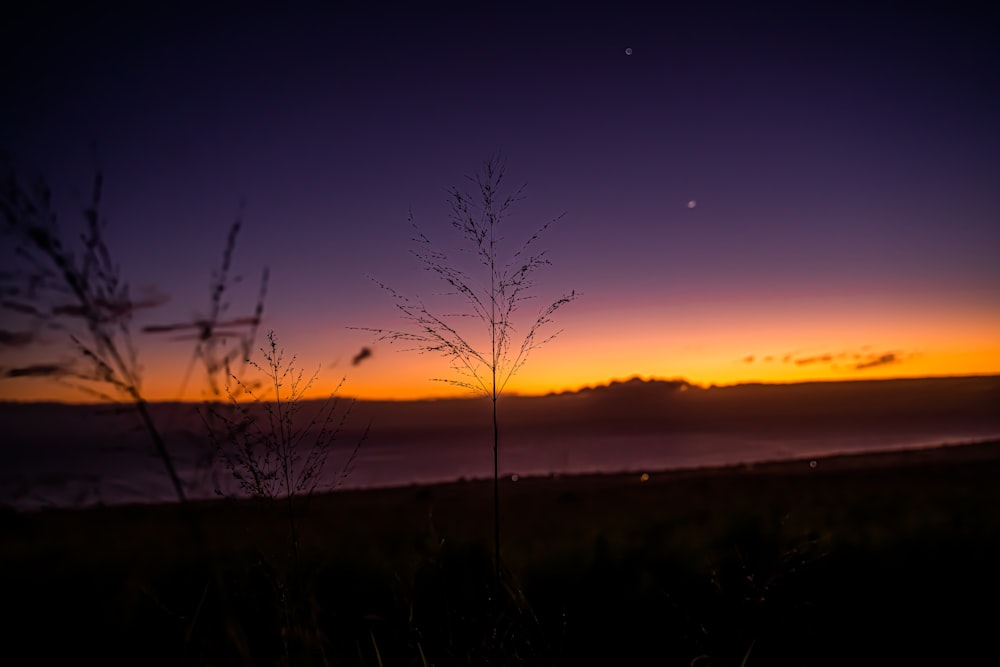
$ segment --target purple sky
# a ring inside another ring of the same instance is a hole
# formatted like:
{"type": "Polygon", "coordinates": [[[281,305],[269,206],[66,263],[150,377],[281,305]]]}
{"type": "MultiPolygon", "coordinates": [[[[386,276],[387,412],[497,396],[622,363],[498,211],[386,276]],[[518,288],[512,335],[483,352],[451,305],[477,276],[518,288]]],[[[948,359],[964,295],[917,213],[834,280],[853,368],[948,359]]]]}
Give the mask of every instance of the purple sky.
{"type": "MultiPolygon", "coordinates": [[[[565,333],[526,367],[523,389],[560,388],[639,373],[709,382],[851,376],[869,360],[891,359],[888,375],[1000,372],[1000,46],[996,16],[984,3],[837,3],[764,9],[733,2],[678,3],[671,8],[532,3],[417,2],[397,5],[360,3],[308,3],[268,10],[167,3],[123,9],[108,3],[64,9],[43,2],[2,20],[4,105],[0,105],[1,149],[54,185],[66,221],[85,203],[93,171],[104,170],[110,242],[136,292],[152,286],[172,298],[150,321],[188,320],[205,308],[210,270],[218,263],[227,227],[245,200],[236,264],[249,280],[236,310],[252,307],[255,275],[266,264],[273,274],[264,323],[308,364],[338,365],[337,375],[368,337],[345,326],[399,326],[391,302],[368,278],[428,293],[409,251],[408,210],[434,241],[449,241],[444,192],[496,152],[506,157],[510,181],[527,183],[526,199],[515,208],[510,235],[519,236],[565,211],[546,239],[554,265],[539,278],[540,296],[553,298],[572,288],[584,294],[559,317],[565,333]]],[[[370,361],[350,371],[348,386],[371,395],[416,395],[440,390],[426,379],[447,369],[443,363],[376,351],[370,361]]],[[[191,349],[144,337],[144,361],[153,377],[164,377],[191,349]]],[[[0,383],[3,397],[44,396],[42,380],[0,383]]]]}

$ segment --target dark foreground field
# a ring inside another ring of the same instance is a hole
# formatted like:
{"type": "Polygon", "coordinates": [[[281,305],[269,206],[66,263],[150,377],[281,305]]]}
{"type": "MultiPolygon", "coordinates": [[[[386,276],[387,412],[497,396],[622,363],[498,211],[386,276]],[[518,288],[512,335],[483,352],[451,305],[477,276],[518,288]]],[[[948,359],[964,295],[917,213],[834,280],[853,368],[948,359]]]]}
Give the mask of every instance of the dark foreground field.
{"type": "Polygon", "coordinates": [[[987,664],[1000,657],[1000,441],[904,453],[825,459],[719,470],[634,475],[505,480],[502,489],[505,573],[503,593],[492,601],[491,482],[468,482],[422,488],[343,492],[312,498],[296,519],[297,553],[282,505],[224,501],[196,506],[193,520],[175,506],[140,506],[0,515],[3,529],[4,653],[18,664],[328,664],[406,665],[509,664],[732,665],[987,664]]]}

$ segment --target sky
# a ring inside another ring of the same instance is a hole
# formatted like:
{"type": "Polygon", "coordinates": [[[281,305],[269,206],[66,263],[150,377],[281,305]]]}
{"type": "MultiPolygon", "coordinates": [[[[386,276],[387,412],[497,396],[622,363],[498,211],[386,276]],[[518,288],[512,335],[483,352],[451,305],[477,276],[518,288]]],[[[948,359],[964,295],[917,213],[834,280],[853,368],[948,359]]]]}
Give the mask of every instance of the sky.
{"type": "MultiPolygon", "coordinates": [[[[42,177],[52,188],[61,226],[71,236],[98,170],[104,175],[102,207],[107,244],[133,295],[161,305],[136,312],[132,327],[148,399],[203,398],[207,390],[183,330],[144,334],[141,327],[191,322],[207,314],[210,282],[234,218],[243,220],[234,255],[231,318],[251,315],[263,267],[270,276],[257,348],[270,330],[299,367],[318,374],[309,394],[322,395],[344,378],[342,392],[363,398],[420,398],[458,394],[446,359],[375,341],[366,328],[406,328],[382,283],[448,313],[456,309],[414,257],[410,216],[431,241],[450,252],[461,244],[449,225],[448,190],[500,155],[511,187],[526,186],[504,222],[502,260],[543,224],[555,220],[538,242],[552,262],[536,274],[535,300],[523,303],[520,333],[544,305],[572,290],[579,296],[556,313],[552,341],[537,349],[507,387],[513,393],[545,393],[636,376],[719,384],[1000,373],[1000,49],[997,17],[982,3],[780,3],[762,7],[733,2],[611,4],[434,2],[237,4],[139,3],[130,8],[97,2],[86,6],[37,2],[4,19],[0,150],[22,177],[42,177]],[[371,355],[351,363],[365,346],[371,355]]],[[[18,309],[2,308],[2,374],[73,355],[63,332],[33,329],[18,309]]],[[[90,400],[54,377],[2,377],[0,400],[90,400]]],[[[14,244],[6,240],[0,256],[14,270],[14,244]]],[[[482,326],[468,334],[481,345],[482,326]]]]}

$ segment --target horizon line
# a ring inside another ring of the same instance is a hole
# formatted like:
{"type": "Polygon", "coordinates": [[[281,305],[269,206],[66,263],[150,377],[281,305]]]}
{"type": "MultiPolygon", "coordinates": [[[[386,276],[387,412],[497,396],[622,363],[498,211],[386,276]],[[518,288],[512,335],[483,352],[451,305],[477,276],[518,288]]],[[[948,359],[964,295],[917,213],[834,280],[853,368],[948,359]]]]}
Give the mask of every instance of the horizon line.
{"type": "MultiPolygon", "coordinates": [[[[575,388],[559,389],[536,393],[504,392],[497,398],[540,398],[572,394],[636,382],[649,383],[674,383],[698,389],[729,388],[744,386],[787,386],[821,384],[837,384],[956,379],[989,378],[1000,378],[1000,371],[987,371],[979,373],[887,376],[870,378],[824,378],[782,381],[744,380],[726,383],[711,383],[697,382],[681,377],[647,376],[637,373],[629,376],[611,378],[602,382],[581,385],[575,388]]],[[[305,402],[322,401],[330,398],[358,402],[414,403],[427,402],[477,400],[489,397],[483,393],[470,391],[468,395],[431,395],[415,398],[366,398],[339,393],[322,396],[303,397],[297,400],[305,402]]],[[[128,405],[136,402],[131,400],[106,400],[90,398],[90,400],[71,401],[58,399],[38,400],[0,399],[0,404],[54,404],[72,406],[128,405]]],[[[195,404],[229,402],[231,398],[221,396],[196,399],[165,399],[144,401],[149,405],[166,404],[195,404]]],[[[267,398],[259,402],[267,402],[267,398]]],[[[250,403],[256,401],[240,401],[250,403]]]]}

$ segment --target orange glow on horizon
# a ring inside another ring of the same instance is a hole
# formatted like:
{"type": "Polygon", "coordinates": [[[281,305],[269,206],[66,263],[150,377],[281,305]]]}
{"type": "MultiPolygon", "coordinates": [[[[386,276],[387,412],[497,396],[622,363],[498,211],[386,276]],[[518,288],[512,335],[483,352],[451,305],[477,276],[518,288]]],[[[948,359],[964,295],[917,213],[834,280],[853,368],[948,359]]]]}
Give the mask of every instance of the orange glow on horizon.
{"type": "MultiPolygon", "coordinates": [[[[983,303],[937,303],[920,307],[899,301],[882,304],[846,300],[819,304],[702,303],[681,312],[622,307],[603,312],[580,308],[569,310],[560,322],[565,331],[555,340],[535,350],[506,388],[506,394],[536,395],[580,389],[634,377],[680,379],[702,386],[761,382],[772,383],[1000,374],[1000,311],[983,307],[983,303]]],[[[331,353],[328,338],[289,334],[280,341],[306,375],[317,370],[317,379],[305,396],[311,398],[325,397],[343,377],[341,396],[375,400],[405,400],[475,396],[470,390],[431,378],[456,379],[444,357],[407,352],[389,345],[372,345],[368,333],[342,335],[337,353],[331,353]],[[363,345],[372,351],[355,364],[351,361],[363,345]]],[[[210,399],[202,368],[195,365],[186,386],[182,377],[191,360],[191,352],[180,346],[146,342],[139,355],[143,365],[144,393],[149,401],[210,399]]],[[[90,402],[99,400],[50,378],[8,378],[0,381],[0,400],[90,402]]],[[[311,326],[289,327],[289,331],[311,331],[311,326]]]]}
{"type": "MultiPolygon", "coordinates": [[[[683,380],[699,386],[751,383],[784,383],[951,376],[1000,375],[1000,345],[983,345],[975,347],[930,349],[900,354],[898,361],[877,363],[886,352],[835,352],[800,356],[801,364],[770,354],[738,356],[724,353],[666,357],[656,363],[613,368],[614,362],[580,365],[569,352],[537,359],[509,382],[504,393],[508,395],[540,395],[570,391],[638,378],[645,379],[683,380]],[[857,364],[874,363],[871,367],[858,369],[857,364]],[[872,356],[855,358],[864,353],[872,356]]],[[[339,396],[368,400],[415,400],[477,396],[469,389],[430,379],[443,376],[441,363],[405,365],[400,364],[389,374],[381,372],[349,372],[339,391],[339,396]]],[[[0,382],[0,400],[88,403],[101,401],[73,387],[42,378],[0,382]]],[[[196,401],[212,399],[211,393],[195,384],[182,396],[177,396],[177,381],[157,382],[149,377],[142,390],[149,401],[177,400],[196,401]]],[[[304,398],[324,398],[335,389],[343,375],[321,373],[312,387],[304,394],[304,398]]],[[[274,392],[264,388],[262,396],[269,398],[274,392]]]]}

